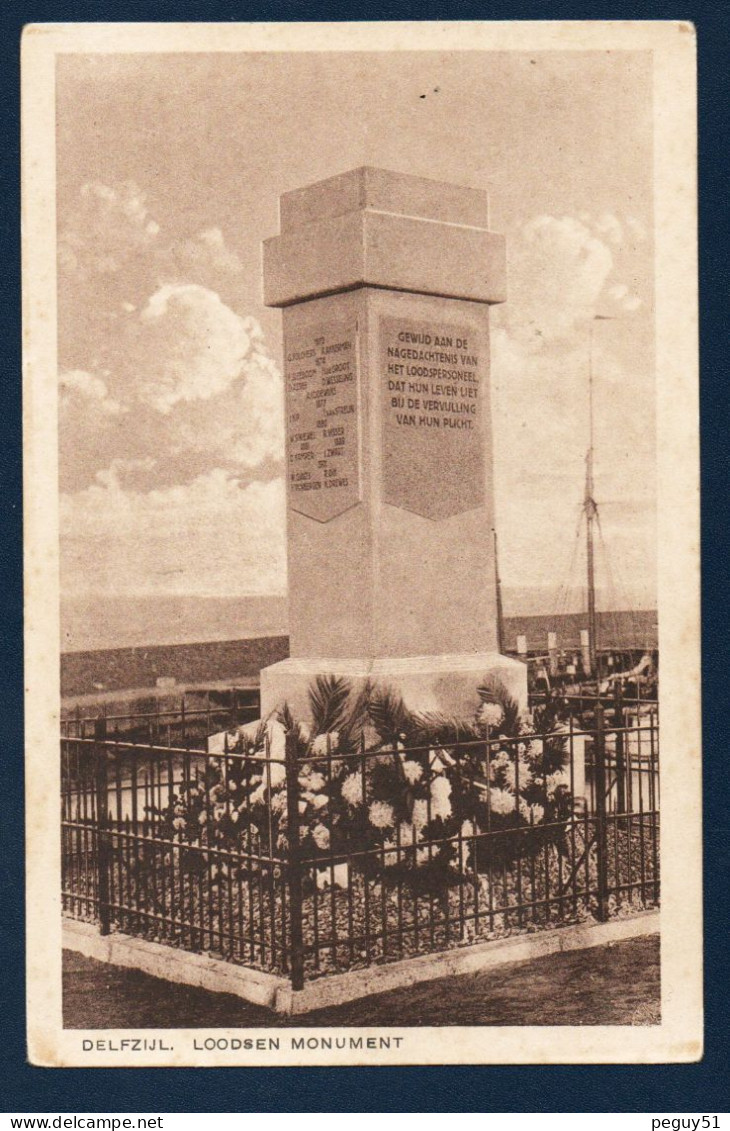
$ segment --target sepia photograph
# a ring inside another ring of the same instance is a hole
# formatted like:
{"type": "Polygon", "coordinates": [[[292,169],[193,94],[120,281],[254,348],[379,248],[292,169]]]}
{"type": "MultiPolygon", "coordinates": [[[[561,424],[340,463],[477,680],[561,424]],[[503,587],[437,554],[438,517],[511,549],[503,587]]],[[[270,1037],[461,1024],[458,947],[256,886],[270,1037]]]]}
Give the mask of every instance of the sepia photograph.
{"type": "Polygon", "coordinates": [[[695,1060],[702,1055],[694,35],[683,23],[35,26],[23,35],[27,696],[35,709],[28,740],[29,1049],[33,1063],[50,1065],[459,1063],[695,1060]]]}

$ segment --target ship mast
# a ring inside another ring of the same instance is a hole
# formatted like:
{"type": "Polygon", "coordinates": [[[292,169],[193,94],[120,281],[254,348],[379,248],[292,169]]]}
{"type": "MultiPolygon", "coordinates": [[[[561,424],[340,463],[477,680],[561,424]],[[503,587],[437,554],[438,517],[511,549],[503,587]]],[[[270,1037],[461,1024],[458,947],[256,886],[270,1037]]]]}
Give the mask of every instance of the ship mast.
{"type": "Polygon", "coordinates": [[[595,587],[595,569],[594,526],[597,514],[597,508],[594,496],[594,428],[593,383],[593,335],[594,319],[590,324],[589,355],[589,444],[586,457],[586,476],[583,508],[586,522],[587,595],[589,644],[589,651],[591,674],[597,674],[597,629],[595,587]]]}
{"type": "Polygon", "coordinates": [[[610,316],[595,314],[589,324],[589,441],[586,459],[586,476],[583,508],[586,524],[587,605],[589,641],[589,655],[591,674],[598,675],[597,658],[598,647],[595,575],[595,528],[598,518],[598,509],[594,494],[594,383],[593,338],[595,323],[599,321],[613,321],[610,316]]]}
{"type": "Polygon", "coordinates": [[[502,594],[501,583],[499,568],[498,548],[497,533],[496,528],[493,528],[495,571],[496,595],[497,635],[498,653],[504,654],[504,628],[502,594]]]}

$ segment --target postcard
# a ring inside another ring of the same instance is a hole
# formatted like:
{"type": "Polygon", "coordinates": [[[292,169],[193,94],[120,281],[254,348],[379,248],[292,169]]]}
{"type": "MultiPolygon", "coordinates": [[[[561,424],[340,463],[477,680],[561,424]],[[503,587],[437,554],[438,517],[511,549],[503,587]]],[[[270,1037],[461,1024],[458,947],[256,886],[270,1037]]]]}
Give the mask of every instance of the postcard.
{"type": "Polygon", "coordinates": [[[28,1047],[34,1065],[73,1066],[648,1063],[698,1060],[702,1054],[702,944],[695,33],[686,22],[452,23],[29,25],[22,42],[28,1047]]]}

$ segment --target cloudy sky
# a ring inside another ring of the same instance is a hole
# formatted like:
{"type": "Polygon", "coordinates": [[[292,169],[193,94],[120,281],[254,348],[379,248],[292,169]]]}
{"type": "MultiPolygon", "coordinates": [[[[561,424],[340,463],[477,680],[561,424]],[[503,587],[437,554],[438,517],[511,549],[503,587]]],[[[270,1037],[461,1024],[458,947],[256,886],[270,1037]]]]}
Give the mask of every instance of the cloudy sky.
{"type": "Polygon", "coordinates": [[[260,242],[277,231],[279,194],[364,163],[490,189],[493,228],[508,237],[509,301],[492,312],[496,495],[503,581],[507,587],[557,586],[568,577],[581,494],[587,433],[588,329],[596,313],[611,318],[594,324],[597,495],[617,586],[637,601],[652,603],[655,583],[651,88],[650,56],[638,52],[392,53],[60,56],[57,88],[62,586],[65,596],[242,595],[286,592],[280,313],[261,304],[260,242]]]}

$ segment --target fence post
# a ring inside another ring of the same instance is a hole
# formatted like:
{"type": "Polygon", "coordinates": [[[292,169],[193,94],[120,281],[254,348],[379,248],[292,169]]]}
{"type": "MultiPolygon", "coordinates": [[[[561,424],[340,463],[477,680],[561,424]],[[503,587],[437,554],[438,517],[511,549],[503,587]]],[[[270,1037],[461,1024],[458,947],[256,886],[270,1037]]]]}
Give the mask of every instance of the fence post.
{"type": "MultiPolygon", "coordinates": [[[[622,730],[616,730],[616,785],[617,795],[616,808],[617,812],[622,814],[626,812],[626,769],[625,748],[626,736],[622,730]]],[[[617,682],[615,693],[615,701],[614,705],[616,721],[619,728],[624,728],[624,706],[620,682],[617,682]]]]}
{"type": "Polygon", "coordinates": [[[287,866],[289,893],[290,973],[293,991],[303,990],[304,980],[303,937],[302,907],[303,901],[299,830],[299,786],[298,781],[299,769],[296,738],[293,734],[287,733],[285,743],[287,802],[287,866]]]}
{"type": "Polygon", "coordinates": [[[110,845],[108,827],[108,774],[106,741],[107,737],[107,723],[105,717],[99,717],[94,722],[94,754],[96,777],[96,848],[98,906],[100,935],[108,935],[110,931],[109,881],[110,859],[110,845]]]}
{"type": "Polygon", "coordinates": [[[597,870],[597,918],[601,921],[607,921],[609,917],[608,898],[608,875],[606,799],[605,725],[602,704],[595,703],[595,722],[596,726],[594,747],[595,753],[596,809],[595,820],[596,824],[597,870]]]}

